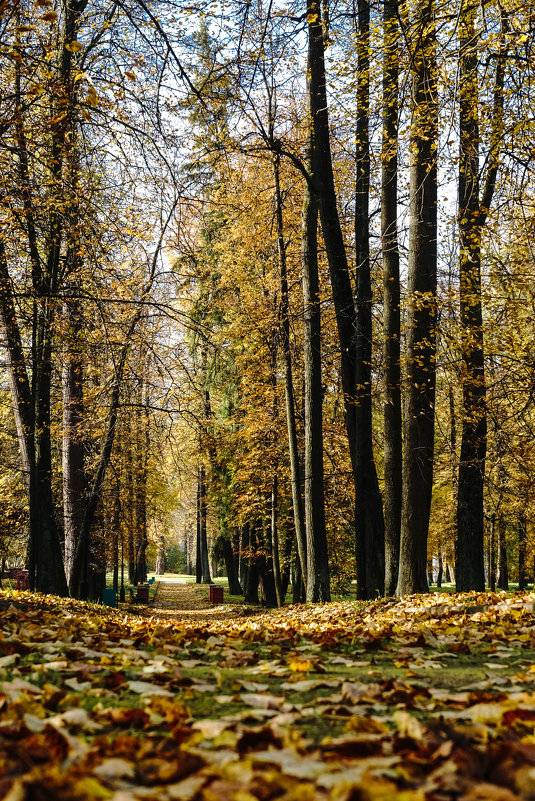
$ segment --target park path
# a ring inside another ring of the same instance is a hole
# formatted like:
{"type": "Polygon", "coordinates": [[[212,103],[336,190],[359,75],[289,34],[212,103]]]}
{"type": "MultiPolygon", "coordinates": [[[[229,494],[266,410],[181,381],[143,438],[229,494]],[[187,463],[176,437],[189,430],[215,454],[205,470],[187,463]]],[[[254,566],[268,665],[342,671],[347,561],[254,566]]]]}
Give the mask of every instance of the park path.
{"type": "MultiPolygon", "coordinates": [[[[230,605],[213,605],[208,599],[208,587],[176,578],[160,578],[156,597],[153,602],[143,609],[142,614],[173,620],[183,620],[190,623],[213,621],[218,620],[223,621],[240,616],[241,609],[230,605]]],[[[141,611],[142,607],[136,607],[141,611]]]]}

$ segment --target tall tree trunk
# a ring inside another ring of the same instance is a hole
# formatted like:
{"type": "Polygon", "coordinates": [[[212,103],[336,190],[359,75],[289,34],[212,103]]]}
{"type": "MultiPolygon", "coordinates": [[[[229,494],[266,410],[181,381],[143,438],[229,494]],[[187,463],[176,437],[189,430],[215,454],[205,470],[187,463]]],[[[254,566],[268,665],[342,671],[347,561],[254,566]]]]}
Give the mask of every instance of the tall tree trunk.
{"type": "Polygon", "coordinates": [[[508,562],[506,532],[506,522],[502,511],[499,511],[497,523],[498,529],[498,589],[509,591],[508,562]]]}
{"type": "Polygon", "coordinates": [[[484,517],[483,500],[485,465],[487,445],[487,421],[481,288],[481,237],[494,192],[497,174],[503,114],[503,95],[505,68],[505,33],[506,19],[502,11],[501,46],[497,61],[490,152],[483,196],[480,202],[479,189],[478,59],[478,36],[476,32],[476,16],[478,5],[472,0],[463,0],[460,15],[460,149],[459,174],[460,298],[463,405],[461,448],[458,478],[456,558],[456,591],[484,590],[484,517]]]}
{"type": "Polygon", "coordinates": [[[6,363],[6,367],[12,402],[21,458],[21,464],[25,479],[25,484],[29,489],[31,466],[33,462],[33,438],[31,434],[32,418],[32,403],[30,386],[21,336],[15,309],[12,282],[9,274],[7,256],[4,241],[0,238],[0,330],[2,334],[6,363]]]}
{"type": "Polygon", "coordinates": [[[257,541],[254,526],[246,523],[247,531],[247,541],[248,543],[246,560],[247,564],[244,587],[244,599],[246,603],[259,604],[259,599],[258,594],[260,574],[259,573],[257,558],[257,541]]]}
{"type": "Polygon", "coordinates": [[[250,564],[250,534],[249,523],[245,522],[242,526],[241,530],[240,545],[240,583],[243,589],[244,594],[246,593],[248,581],[248,575],[250,564]]]}
{"type": "Polygon", "coordinates": [[[272,483],[271,502],[271,518],[270,522],[271,528],[271,540],[272,552],[273,574],[278,608],[282,606],[284,602],[284,598],[282,594],[279,549],[278,504],[278,474],[275,472],[272,483]]]}
{"type": "Polygon", "coordinates": [[[225,564],[228,581],[228,587],[230,595],[238,595],[242,594],[242,590],[239,579],[237,562],[231,539],[227,534],[220,535],[219,542],[225,564]]]}
{"type": "Polygon", "coordinates": [[[480,270],[481,262],[480,245],[479,198],[478,39],[475,29],[476,8],[473,0],[463,0],[461,5],[459,46],[460,52],[459,87],[460,97],[460,153],[458,182],[459,204],[460,266],[460,297],[463,409],[460,460],[458,476],[456,562],[456,591],[476,590],[483,591],[485,587],[484,564],[483,493],[487,430],[480,270]]]}
{"type": "MultiPolygon", "coordinates": [[[[281,317],[281,335],[285,369],[285,401],[289,448],[293,511],[299,558],[306,576],[306,539],[305,522],[302,495],[295,406],[295,396],[293,382],[293,374],[290,341],[289,297],[287,268],[286,247],[284,237],[282,195],[280,185],[280,156],[276,154],[274,164],[274,171],[278,251],[280,271],[281,297],[280,313],[281,317]]],[[[305,344],[305,364],[306,362],[306,342],[305,344]]]]}
{"type": "Polygon", "coordinates": [[[495,514],[492,514],[491,517],[489,529],[489,560],[488,558],[489,566],[489,588],[491,592],[494,592],[496,588],[496,544],[495,540],[496,518],[495,514]]]}
{"type": "MultiPolygon", "coordinates": [[[[333,301],[335,310],[340,347],[342,384],[344,395],[347,431],[354,476],[356,480],[356,459],[355,448],[357,431],[355,393],[355,308],[346,251],[338,214],[331,153],[325,70],[322,10],[318,0],[308,0],[307,7],[308,35],[308,92],[310,103],[313,143],[313,181],[318,195],[320,216],[330,273],[333,301]]],[[[321,542],[317,542],[313,558],[317,566],[325,563],[325,571],[318,576],[314,600],[328,600],[330,593],[328,586],[327,545],[323,534],[321,542]]],[[[366,576],[366,566],[369,561],[363,550],[359,548],[357,570],[357,591],[360,597],[365,597],[368,587],[372,586],[382,593],[384,576],[366,576]]],[[[376,541],[372,547],[383,550],[383,542],[376,541]]],[[[312,560],[309,555],[309,574],[312,560]]],[[[311,600],[307,591],[307,600],[311,600]]]]}
{"type": "Polygon", "coordinates": [[[523,591],[527,588],[526,571],[527,534],[526,518],[524,514],[519,514],[517,523],[518,537],[518,591],[523,591]]]}
{"type": "Polygon", "coordinates": [[[372,425],[372,298],[369,235],[369,201],[370,179],[369,129],[370,75],[370,8],[368,0],[358,0],[358,25],[357,36],[358,70],[356,143],[356,188],[355,213],[356,285],[355,396],[355,482],[356,502],[355,511],[357,564],[364,562],[365,582],[361,592],[367,599],[384,592],[385,559],[383,510],[373,452],[372,425]]]}
{"type": "MultiPolygon", "coordinates": [[[[84,513],[85,489],[83,426],[83,355],[81,342],[82,338],[82,322],[78,299],[68,296],[63,305],[63,310],[65,333],[65,349],[62,373],[63,399],[63,436],[62,459],[63,485],[64,545],[65,571],[71,589],[71,576],[76,544],[79,538],[84,513]]],[[[73,284],[71,292],[76,293],[77,287],[73,284]]]]}
{"type": "Polygon", "coordinates": [[[396,589],[399,563],[402,493],[402,420],[400,352],[401,332],[399,255],[397,226],[398,124],[399,103],[398,99],[399,57],[398,0],[384,0],[383,27],[383,112],[382,153],[381,218],[383,277],[384,383],[384,514],[385,536],[385,595],[393,595],[396,589]]]}
{"type": "Polygon", "coordinates": [[[211,579],[209,561],[209,556],[207,536],[207,515],[206,492],[206,475],[204,465],[201,464],[199,471],[199,481],[200,495],[199,499],[200,523],[200,540],[202,576],[201,580],[203,584],[211,584],[211,579]]]}
{"type": "Polygon", "coordinates": [[[410,178],[410,209],[408,271],[407,388],[405,402],[405,434],[403,460],[403,488],[399,570],[397,595],[428,591],[426,570],[428,533],[432,487],[434,447],[437,258],[437,157],[438,123],[436,73],[436,30],[433,0],[416,0],[410,38],[412,46],[412,84],[410,150],[411,155],[410,178]]]}
{"type": "Polygon", "coordinates": [[[202,551],[201,528],[201,480],[200,471],[198,471],[197,476],[196,507],[196,550],[195,559],[196,583],[198,584],[202,583],[202,577],[203,573],[202,566],[202,551]]]}
{"type": "MultiPolygon", "coordinates": [[[[302,211],[302,276],[304,323],[304,428],[305,438],[304,475],[306,543],[304,568],[301,561],[300,581],[305,584],[307,601],[317,600],[322,594],[321,579],[318,575],[318,559],[327,559],[326,549],[321,546],[323,556],[316,553],[316,543],[326,541],[325,526],[324,473],[323,454],[323,415],[322,411],[323,395],[321,357],[322,350],[321,327],[321,309],[319,291],[318,248],[318,198],[307,181],[304,191],[302,211]]],[[[313,137],[309,132],[307,162],[309,170],[313,171],[313,137]]],[[[298,539],[298,551],[301,560],[301,548],[298,539]]]]}

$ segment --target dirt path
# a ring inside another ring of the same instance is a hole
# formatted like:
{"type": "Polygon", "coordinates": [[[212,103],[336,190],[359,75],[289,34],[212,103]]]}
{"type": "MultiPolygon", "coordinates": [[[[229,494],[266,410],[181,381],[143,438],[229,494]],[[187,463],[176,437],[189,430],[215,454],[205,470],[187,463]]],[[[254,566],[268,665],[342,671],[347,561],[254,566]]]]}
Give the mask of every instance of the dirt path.
{"type": "Polygon", "coordinates": [[[240,615],[241,610],[233,606],[227,605],[214,605],[208,601],[208,587],[177,579],[160,579],[155,600],[149,606],[144,608],[147,615],[173,620],[183,620],[190,623],[220,620],[227,620],[240,615]]]}

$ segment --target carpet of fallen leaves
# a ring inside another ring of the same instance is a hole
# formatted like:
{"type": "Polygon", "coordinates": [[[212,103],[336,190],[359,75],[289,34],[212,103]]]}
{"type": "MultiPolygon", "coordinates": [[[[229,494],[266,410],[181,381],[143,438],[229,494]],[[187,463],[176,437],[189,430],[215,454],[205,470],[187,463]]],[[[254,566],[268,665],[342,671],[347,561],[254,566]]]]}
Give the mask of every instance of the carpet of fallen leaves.
{"type": "Polygon", "coordinates": [[[535,626],[533,597],[492,594],[432,595],[363,604],[352,602],[290,607],[268,613],[242,607],[206,608],[198,594],[175,610],[163,587],[159,608],[129,611],[109,609],[74,601],[14,591],[0,591],[0,798],[10,801],[157,801],[323,801],[511,801],[535,798],[535,626]]]}

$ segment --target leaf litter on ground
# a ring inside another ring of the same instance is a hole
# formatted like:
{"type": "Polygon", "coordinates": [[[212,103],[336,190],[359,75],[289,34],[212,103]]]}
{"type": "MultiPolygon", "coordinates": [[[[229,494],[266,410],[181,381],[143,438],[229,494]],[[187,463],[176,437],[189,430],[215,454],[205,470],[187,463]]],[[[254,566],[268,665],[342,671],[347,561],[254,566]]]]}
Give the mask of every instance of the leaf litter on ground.
{"type": "Polygon", "coordinates": [[[535,626],[532,596],[483,593],[415,596],[403,599],[293,606],[246,615],[241,607],[208,607],[191,588],[173,607],[172,594],[162,592],[162,606],[126,611],[18,591],[0,591],[0,797],[12,801],[153,801],[309,801],[467,801],[535,799],[535,626]]]}

